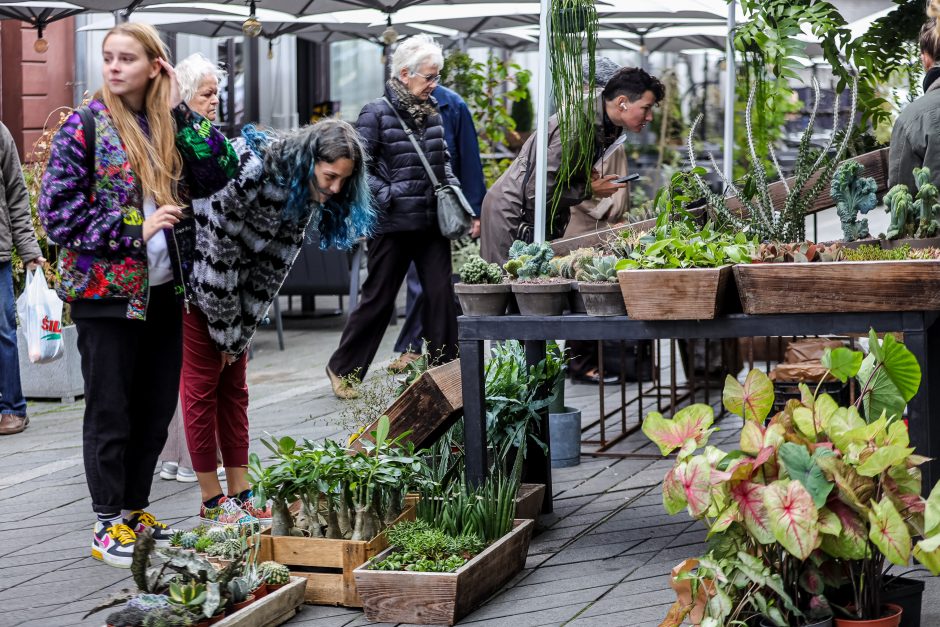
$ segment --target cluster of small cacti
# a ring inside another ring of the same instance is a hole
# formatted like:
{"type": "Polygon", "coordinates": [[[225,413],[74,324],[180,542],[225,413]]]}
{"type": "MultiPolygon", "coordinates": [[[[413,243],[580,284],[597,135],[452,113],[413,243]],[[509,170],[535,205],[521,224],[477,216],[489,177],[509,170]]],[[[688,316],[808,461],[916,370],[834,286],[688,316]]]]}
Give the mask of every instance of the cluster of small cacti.
{"type": "Polygon", "coordinates": [[[528,244],[517,239],[509,249],[509,259],[503,267],[512,278],[522,280],[532,280],[542,277],[552,276],[552,269],[549,262],[554,256],[554,251],[548,243],[536,243],[528,244]]]}
{"type": "Polygon", "coordinates": [[[575,275],[575,279],[579,281],[599,283],[600,282],[616,282],[618,279],[616,266],[619,260],[616,256],[609,255],[592,258],[585,260],[579,267],[575,275]]]}
{"type": "Polygon", "coordinates": [[[553,275],[568,279],[575,279],[583,265],[595,257],[597,253],[593,248],[581,248],[573,251],[567,255],[559,257],[553,257],[549,263],[553,275]]]}
{"type": "Polygon", "coordinates": [[[459,272],[460,278],[463,283],[470,284],[498,284],[502,282],[503,274],[498,264],[494,263],[488,263],[478,256],[474,256],[461,266],[459,272]]]}
{"type": "Polygon", "coordinates": [[[233,539],[239,538],[241,533],[241,529],[239,525],[227,524],[222,527],[223,532],[224,531],[226,538],[233,539]]]}
{"type": "Polygon", "coordinates": [[[285,566],[279,563],[272,561],[266,561],[259,564],[258,569],[260,575],[263,581],[272,585],[279,585],[288,583],[290,579],[289,569],[285,566]]]}
{"type": "Polygon", "coordinates": [[[224,541],[229,538],[224,528],[220,527],[215,527],[210,529],[205,533],[204,537],[208,538],[214,543],[220,543],[224,541]]]}
{"type": "Polygon", "coordinates": [[[813,262],[817,261],[824,262],[839,261],[845,259],[845,250],[842,244],[838,242],[827,244],[820,244],[807,241],[796,243],[763,242],[751,253],[752,261],[760,263],[783,262],[813,262]]]}

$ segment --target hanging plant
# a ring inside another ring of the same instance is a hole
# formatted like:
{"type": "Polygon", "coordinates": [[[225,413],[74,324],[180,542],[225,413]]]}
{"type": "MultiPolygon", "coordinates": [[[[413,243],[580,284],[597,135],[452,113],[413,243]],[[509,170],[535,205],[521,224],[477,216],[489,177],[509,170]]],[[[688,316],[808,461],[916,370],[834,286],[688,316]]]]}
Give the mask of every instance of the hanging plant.
{"type": "Polygon", "coordinates": [[[599,22],[593,0],[552,0],[551,11],[551,35],[550,54],[552,82],[559,136],[563,138],[560,164],[551,201],[549,232],[554,224],[561,193],[575,177],[582,176],[590,183],[595,151],[595,99],[584,94],[593,94],[595,87],[595,55],[599,22]],[[584,75],[583,58],[588,58],[588,76],[584,75]]]}

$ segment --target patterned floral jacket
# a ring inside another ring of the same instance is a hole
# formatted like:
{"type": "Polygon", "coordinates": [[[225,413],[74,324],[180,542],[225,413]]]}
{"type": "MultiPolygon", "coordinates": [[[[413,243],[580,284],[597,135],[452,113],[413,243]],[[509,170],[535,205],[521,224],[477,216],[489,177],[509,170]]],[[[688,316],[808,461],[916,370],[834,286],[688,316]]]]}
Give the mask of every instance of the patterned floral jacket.
{"type": "MultiPolygon", "coordinates": [[[[149,293],[147,252],[143,236],[143,194],[106,106],[98,99],[89,104],[96,122],[94,186],[89,190],[91,178],[87,170],[85,133],[78,112],[68,118],[54,138],[38,204],[41,221],[50,239],[60,245],[58,295],[65,301],[76,305],[89,300],[118,307],[107,307],[108,312],[119,311],[129,319],[145,319],[149,293]]],[[[225,137],[183,103],[172,111],[177,127],[176,143],[184,164],[182,192],[186,198],[205,197],[224,187],[237,169],[237,157],[225,137]]],[[[182,221],[175,229],[164,229],[171,256],[177,293],[185,297],[183,264],[180,259],[175,231],[181,230],[182,221]]],[[[137,119],[147,133],[146,119],[142,116],[137,119]]]]}

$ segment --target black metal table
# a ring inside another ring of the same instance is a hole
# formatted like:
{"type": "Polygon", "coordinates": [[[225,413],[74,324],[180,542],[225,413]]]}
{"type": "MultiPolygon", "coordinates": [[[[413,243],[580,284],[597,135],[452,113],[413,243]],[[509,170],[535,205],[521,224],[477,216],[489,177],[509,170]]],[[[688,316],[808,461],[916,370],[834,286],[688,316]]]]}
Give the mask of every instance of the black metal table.
{"type": "MultiPolygon", "coordinates": [[[[922,466],[924,494],[926,496],[940,474],[940,425],[933,427],[932,422],[940,414],[940,311],[904,312],[757,315],[733,314],[712,320],[692,321],[636,321],[623,316],[602,318],[583,315],[568,315],[556,317],[538,317],[515,315],[492,317],[463,317],[458,318],[466,444],[466,466],[468,481],[481,483],[487,474],[483,347],[483,341],[515,339],[523,342],[528,364],[535,364],[545,357],[547,340],[720,339],[742,337],[816,335],[866,333],[872,328],[879,332],[904,332],[904,343],[917,359],[923,372],[920,390],[908,405],[910,439],[918,453],[934,459],[922,466]]],[[[537,447],[530,447],[525,480],[546,483],[544,512],[553,511],[550,457],[537,447]]],[[[541,436],[549,443],[548,408],[541,412],[541,436]]]]}

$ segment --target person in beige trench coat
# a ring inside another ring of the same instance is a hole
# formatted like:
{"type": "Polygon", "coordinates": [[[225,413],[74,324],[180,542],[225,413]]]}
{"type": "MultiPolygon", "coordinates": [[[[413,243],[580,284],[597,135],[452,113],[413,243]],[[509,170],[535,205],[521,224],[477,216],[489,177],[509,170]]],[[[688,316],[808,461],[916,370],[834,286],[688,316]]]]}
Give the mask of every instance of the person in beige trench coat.
{"type": "MultiPolygon", "coordinates": [[[[481,218],[481,257],[490,262],[505,263],[508,257],[508,250],[514,240],[532,241],[532,227],[534,219],[535,175],[529,172],[535,150],[533,134],[524,145],[519,155],[488,191],[483,203],[481,218]]],[[[652,109],[664,97],[664,88],[661,82],[640,68],[622,68],[613,75],[597,98],[596,137],[596,154],[591,157],[594,162],[616,141],[623,128],[639,133],[652,119],[652,109]]],[[[560,193],[556,218],[553,224],[546,224],[546,238],[553,239],[562,236],[569,221],[571,208],[588,199],[586,177],[577,174],[560,193]]],[[[561,141],[556,115],[549,118],[548,180],[546,198],[552,199],[561,160],[561,141]]],[[[627,186],[612,181],[620,175],[595,173],[592,183],[593,198],[608,198],[627,186]]],[[[551,222],[551,210],[546,212],[546,223],[551,222]]]]}

